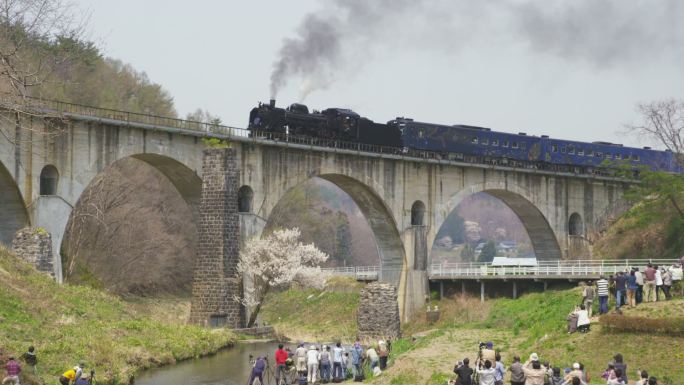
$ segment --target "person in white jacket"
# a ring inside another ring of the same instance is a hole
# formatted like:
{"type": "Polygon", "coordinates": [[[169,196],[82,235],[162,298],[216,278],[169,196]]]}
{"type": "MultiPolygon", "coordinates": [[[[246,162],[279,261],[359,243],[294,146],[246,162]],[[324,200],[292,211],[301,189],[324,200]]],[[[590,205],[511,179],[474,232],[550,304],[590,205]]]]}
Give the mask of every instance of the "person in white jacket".
{"type": "Polygon", "coordinates": [[[307,353],[307,379],[309,383],[316,383],[317,379],[317,375],[319,362],[320,358],[320,353],[316,346],[311,345],[307,353]]]}
{"type": "Polygon", "coordinates": [[[479,376],[479,385],[495,385],[495,372],[496,372],[495,368],[492,368],[492,361],[486,360],[484,364],[484,368],[480,369],[478,367],[477,372],[479,376]]]}

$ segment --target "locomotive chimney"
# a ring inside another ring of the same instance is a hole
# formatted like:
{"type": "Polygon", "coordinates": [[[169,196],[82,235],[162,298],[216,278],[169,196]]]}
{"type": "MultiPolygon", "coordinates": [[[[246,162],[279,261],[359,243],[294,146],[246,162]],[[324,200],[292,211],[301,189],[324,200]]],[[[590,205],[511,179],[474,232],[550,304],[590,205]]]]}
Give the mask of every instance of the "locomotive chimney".
{"type": "Polygon", "coordinates": [[[269,107],[275,107],[275,103],[276,103],[275,99],[270,99],[269,105],[271,106],[269,107]]]}

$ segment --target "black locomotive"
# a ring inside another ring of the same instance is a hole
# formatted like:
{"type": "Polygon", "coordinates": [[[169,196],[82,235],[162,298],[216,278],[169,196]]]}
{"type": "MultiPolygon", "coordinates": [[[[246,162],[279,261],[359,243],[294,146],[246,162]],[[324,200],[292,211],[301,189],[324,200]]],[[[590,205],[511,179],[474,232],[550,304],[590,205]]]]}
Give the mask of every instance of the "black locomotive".
{"type": "Polygon", "coordinates": [[[335,140],[401,148],[403,145],[401,139],[401,132],[397,129],[384,124],[379,124],[361,116],[352,110],[340,108],[329,108],[319,112],[315,110],[310,112],[306,105],[295,103],[284,109],[275,106],[275,101],[271,100],[269,104],[260,104],[251,110],[249,122],[249,129],[291,135],[335,140]]]}
{"type": "Polygon", "coordinates": [[[580,142],[528,135],[522,132],[517,134],[494,131],[488,128],[463,125],[445,125],[413,121],[407,118],[397,118],[384,124],[376,123],[348,109],[338,108],[329,108],[322,111],[310,111],[304,104],[293,104],[284,109],[277,107],[272,99],[269,104],[260,104],[251,110],[248,127],[253,135],[275,134],[276,137],[285,139],[308,138],[321,139],[327,145],[346,143],[376,146],[382,146],[383,151],[418,156],[431,156],[442,159],[569,172],[594,174],[612,164],[619,164],[673,172],[682,172],[672,152],[653,150],[649,147],[635,148],[607,142],[580,142]]]}

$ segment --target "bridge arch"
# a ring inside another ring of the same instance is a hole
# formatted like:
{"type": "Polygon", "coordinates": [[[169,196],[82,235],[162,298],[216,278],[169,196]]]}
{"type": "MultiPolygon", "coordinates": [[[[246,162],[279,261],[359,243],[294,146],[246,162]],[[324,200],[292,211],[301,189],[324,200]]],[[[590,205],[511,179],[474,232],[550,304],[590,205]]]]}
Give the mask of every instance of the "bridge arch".
{"type": "Polygon", "coordinates": [[[174,186],[183,199],[189,204],[193,211],[193,215],[196,217],[201,194],[202,181],[195,171],[194,171],[187,165],[171,157],[163,155],[148,153],[136,154],[131,156],[132,158],[143,161],[163,174],[174,186]]]}
{"type": "Polygon", "coordinates": [[[52,165],[45,165],[41,171],[40,176],[40,181],[39,192],[41,196],[57,195],[57,192],[59,180],[59,173],[56,167],[52,165]]]}
{"type": "Polygon", "coordinates": [[[576,212],[570,215],[568,223],[568,235],[573,236],[584,236],[584,224],[581,215],[576,212]]]}
{"type": "Polygon", "coordinates": [[[425,226],[425,213],[426,209],[425,205],[422,201],[418,200],[413,203],[411,210],[411,226],[425,226]]]}
{"type": "Polygon", "coordinates": [[[29,217],[25,203],[20,191],[14,179],[10,173],[0,161],[0,242],[9,245],[14,237],[15,232],[24,227],[30,225],[29,217]]]}
{"type": "MultiPolygon", "coordinates": [[[[395,220],[390,210],[375,191],[371,187],[356,179],[346,175],[330,173],[317,174],[310,177],[317,177],[332,183],[350,196],[366,219],[375,239],[382,272],[381,279],[394,284],[399,285],[401,271],[404,265],[405,254],[403,244],[395,220]]],[[[292,186],[276,199],[275,208],[288,193],[310,179],[292,186]]],[[[276,210],[272,210],[266,217],[265,229],[269,227],[272,219],[271,214],[276,210]]]]}
{"type": "Polygon", "coordinates": [[[192,282],[192,273],[195,260],[196,227],[202,183],[198,175],[186,165],[175,159],[163,155],[144,153],[122,157],[103,168],[93,177],[78,197],[64,228],[62,249],[66,251],[64,268],[65,277],[82,267],[115,292],[145,294],[145,290],[158,288],[169,288],[177,281],[179,295],[189,293],[192,282]],[[110,255],[122,257],[95,256],[82,252],[83,248],[90,250],[101,250],[110,236],[122,243],[132,244],[134,249],[140,250],[140,255],[133,258],[121,253],[110,255]],[[127,163],[133,160],[143,162],[157,172],[145,174],[149,179],[127,179],[130,172],[142,172],[140,163],[127,163]],[[157,219],[140,227],[135,219],[142,213],[161,213],[157,219]],[[126,277],[125,282],[117,283],[109,275],[116,277],[126,277]],[[164,229],[174,229],[176,238],[168,234],[164,229]],[[140,193],[150,189],[154,192],[141,197],[140,193]],[[165,191],[176,191],[169,195],[165,191]]]}
{"type": "Polygon", "coordinates": [[[238,213],[253,213],[253,201],[254,193],[251,187],[247,185],[244,185],[238,189],[238,213]]]}
{"type": "MultiPolygon", "coordinates": [[[[532,196],[525,189],[514,185],[498,186],[488,186],[481,184],[468,186],[450,197],[446,203],[436,214],[436,228],[438,232],[446,219],[466,197],[480,192],[488,194],[502,201],[515,213],[522,223],[530,238],[537,260],[554,260],[561,259],[563,255],[556,234],[544,214],[529,196],[532,196]]],[[[428,250],[432,250],[432,244],[428,244],[428,250]]]]}

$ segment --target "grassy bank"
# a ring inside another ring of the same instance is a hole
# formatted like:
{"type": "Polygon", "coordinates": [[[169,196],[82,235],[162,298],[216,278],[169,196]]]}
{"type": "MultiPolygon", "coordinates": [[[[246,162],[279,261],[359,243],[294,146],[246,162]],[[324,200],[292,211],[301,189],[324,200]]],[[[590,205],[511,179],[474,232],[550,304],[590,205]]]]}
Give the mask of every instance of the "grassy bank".
{"type": "MultiPolygon", "coordinates": [[[[438,324],[428,325],[418,319],[407,326],[417,330],[421,325],[432,331],[417,334],[421,337],[395,357],[395,365],[372,382],[376,384],[399,385],[403,384],[440,385],[453,376],[451,372],[456,361],[468,357],[472,360],[476,357],[478,341],[493,341],[497,349],[501,351],[504,363],[509,366],[515,354],[525,358],[534,351],[542,358],[561,368],[570,367],[575,361],[584,363],[592,378],[591,384],[605,384],[599,377],[615,353],[622,353],[628,365],[628,376],[635,380],[637,368],[646,369],[661,380],[661,384],[673,385],[684,383],[684,368],[681,364],[684,354],[684,337],[658,332],[616,332],[605,329],[597,322],[593,324],[591,333],[585,334],[576,333],[566,334],[566,316],[581,296],[578,288],[567,290],[550,291],[525,295],[516,300],[508,299],[497,299],[489,301],[483,306],[473,299],[456,297],[437,302],[443,314],[438,324]]],[[[652,319],[668,319],[681,313],[682,300],[675,300],[666,303],[646,304],[632,310],[625,311],[625,317],[643,316],[652,319]]]]}
{"type": "Polygon", "coordinates": [[[209,330],[176,322],[162,322],[136,306],[100,291],[82,286],[58,285],[49,278],[26,264],[19,261],[5,249],[0,249],[0,346],[7,352],[18,355],[25,351],[29,345],[35,345],[39,360],[39,378],[27,378],[23,383],[39,380],[49,384],[57,383],[57,376],[80,361],[84,361],[87,367],[95,369],[99,383],[127,383],[130,377],[142,369],[209,354],[231,344],[235,336],[227,330],[209,330]]]}
{"type": "Polygon", "coordinates": [[[319,342],[329,342],[335,340],[350,342],[355,338],[357,329],[356,322],[356,317],[359,300],[359,291],[363,285],[352,279],[334,277],[329,281],[325,290],[300,289],[294,288],[283,291],[270,293],[267,297],[260,316],[262,320],[273,326],[277,334],[296,341],[319,342]]]}

